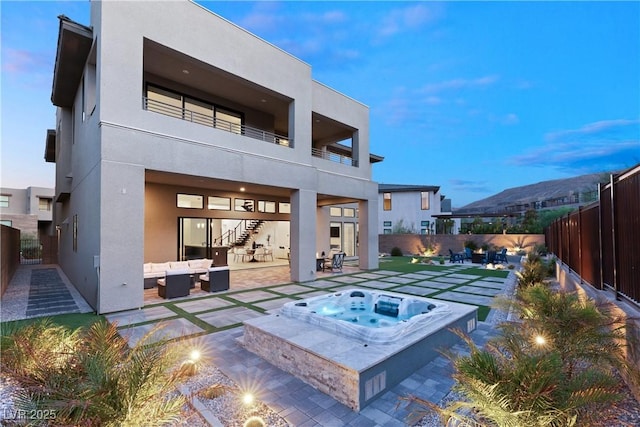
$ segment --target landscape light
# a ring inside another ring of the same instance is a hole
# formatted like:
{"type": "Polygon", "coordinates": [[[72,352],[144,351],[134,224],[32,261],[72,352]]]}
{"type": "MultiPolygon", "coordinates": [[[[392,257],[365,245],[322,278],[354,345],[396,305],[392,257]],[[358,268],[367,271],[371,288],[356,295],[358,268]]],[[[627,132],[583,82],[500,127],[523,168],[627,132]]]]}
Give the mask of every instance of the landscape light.
{"type": "Polygon", "coordinates": [[[254,395],[248,392],[242,395],[242,401],[245,405],[249,405],[253,403],[254,401],[254,395]]]}
{"type": "Polygon", "coordinates": [[[201,356],[201,354],[199,350],[195,349],[191,351],[190,356],[190,360],[195,362],[199,360],[201,356]]]}

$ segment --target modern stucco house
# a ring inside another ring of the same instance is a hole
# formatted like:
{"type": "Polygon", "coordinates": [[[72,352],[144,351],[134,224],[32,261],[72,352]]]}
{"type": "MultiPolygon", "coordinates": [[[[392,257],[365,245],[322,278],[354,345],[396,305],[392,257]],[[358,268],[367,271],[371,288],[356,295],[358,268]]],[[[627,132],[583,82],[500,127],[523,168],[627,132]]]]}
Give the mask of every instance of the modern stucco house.
{"type": "Polygon", "coordinates": [[[422,234],[449,233],[456,234],[459,227],[459,219],[457,225],[454,220],[449,227],[437,229],[436,219],[446,219],[451,213],[451,200],[443,197],[439,186],[427,185],[379,184],[379,207],[378,230],[379,234],[391,234],[397,232],[406,232],[422,234]]]}
{"type": "Polygon", "coordinates": [[[54,188],[35,187],[31,186],[25,189],[5,188],[0,188],[0,223],[15,228],[20,229],[22,237],[28,236],[37,237],[43,235],[48,235],[52,233],[52,214],[53,208],[54,188]]]}
{"type": "Polygon", "coordinates": [[[204,248],[214,246],[222,236],[222,220],[289,222],[289,235],[276,238],[290,246],[292,281],[315,279],[315,253],[330,247],[330,216],[325,213],[332,204],[357,204],[359,229],[358,244],[359,267],[366,270],[378,267],[378,186],[371,178],[371,163],[382,159],[369,154],[369,108],[311,78],[311,66],[191,1],[164,2],[92,1],[90,22],[85,26],[61,16],[51,99],[57,110],[56,129],[47,131],[45,159],[56,163],[55,223],[59,231],[59,262],[63,271],[99,314],[143,306],[143,263],[176,260],[185,252],[184,235],[200,229],[204,248]]]}

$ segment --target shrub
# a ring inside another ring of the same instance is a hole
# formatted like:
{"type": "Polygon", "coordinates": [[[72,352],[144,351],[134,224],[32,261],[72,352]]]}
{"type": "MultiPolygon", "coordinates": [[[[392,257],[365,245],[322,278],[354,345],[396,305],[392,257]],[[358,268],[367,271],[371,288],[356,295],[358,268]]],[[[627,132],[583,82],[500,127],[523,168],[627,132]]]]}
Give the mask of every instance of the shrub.
{"type": "Polygon", "coordinates": [[[534,252],[529,253],[525,262],[523,263],[521,271],[517,272],[516,271],[517,281],[520,288],[526,288],[538,284],[545,283],[545,280],[548,276],[548,268],[542,261],[539,255],[534,252]]]}
{"type": "Polygon", "coordinates": [[[391,250],[390,255],[393,256],[403,256],[402,250],[398,247],[393,247],[391,250]]]}
{"type": "Polygon", "coordinates": [[[464,247],[467,248],[471,249],[472,252],[478,249],[478,246],[474,240],[466,240],[464,243],[464,247]]]}
{"type": "Polygon", "coordinates": [[[133,425],[160,426],[176,420],[185,401],[181,395],[173,394],[179,378],[170,373],[177,359],[177,348],[163,343],[148,344],[150,334],[143,338],[131,349],[119,335],[115,326],[103,321],[95,323],[89,329],[72,331],[60,326],[55,326],[46,319],[21,328],[2,331],[3,356],[1,363],[3,373],[17,381],[26,394],[17,398],[15,402],[17,409],[42,410],[55,410],[55,418],[49,425],[93,425],[110,426],[133,425]]]}
{"type": "Polygon", "coordinates": [[[449,419],[461,421],[457,425],[492,426],[562,426],[589,425],[598,416],[599,404],[609,404],[623,398],[617,392],[619,383],[611,368],[626,369],[622,338],[625,333],[623,320],[611,314],[611,304],[599,305],[591,300],[583,301],[576,294],[555,292],[547,286],[539,284],[523,290],[521,297],[513,306],[521,321],[502,323],[499,327],[501,334],[487,344],[486,349],[480,349],[460,331],[455,332],[468,343],[470,354],[458,357],[452,356],[454,367],[455,389],[467,399],[450,403],[445,409],[412,395],[404,399],[440,413],[447,425],[449,419]]]}

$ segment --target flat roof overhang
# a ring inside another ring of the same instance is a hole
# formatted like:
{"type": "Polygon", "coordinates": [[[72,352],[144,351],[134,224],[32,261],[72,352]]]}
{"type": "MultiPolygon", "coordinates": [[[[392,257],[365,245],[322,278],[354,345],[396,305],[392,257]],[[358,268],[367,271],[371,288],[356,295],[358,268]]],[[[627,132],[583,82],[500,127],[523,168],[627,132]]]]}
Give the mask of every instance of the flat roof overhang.
{"type": "MultiPolygon", "coordinates": [[[[230,181],[218,178],[213,178],[180,174],[147,169],[145,172],[145,182],[189,188],[201,188],[210,189],[214,188],[216,191],[231,192],[241,194],[240,187],[245,187],[247,194],[254,195],[262,195],[290,199],[292,188],[279,187],[257,184],[248,182],[230,181]]],[[[317,206],[330,206],[338,204],[355,203],[359,201],[357,199],[347,198],[333,195],[317,193],[317,206]]]]}
{"type": "Polygon", "coordinates": [[[55,157],[56,145],[55,147],[56,139],[56,131],[52,129],[48,129],[47,131],[45,145],[45,149],[44,158],[46,162],[55,163],[55,157]]]}
{"type": "Polygon", "coordinates": [[[70,108],[73,106],[75,95],[83,73],[84,67],[92,47],[93,41],[93,36],[92,29],[70,20],[67,16],[61,15],[59,17],[60,22],[56,58],[55,62],[51,100],[54,105],[59,107],[70,108]]]}

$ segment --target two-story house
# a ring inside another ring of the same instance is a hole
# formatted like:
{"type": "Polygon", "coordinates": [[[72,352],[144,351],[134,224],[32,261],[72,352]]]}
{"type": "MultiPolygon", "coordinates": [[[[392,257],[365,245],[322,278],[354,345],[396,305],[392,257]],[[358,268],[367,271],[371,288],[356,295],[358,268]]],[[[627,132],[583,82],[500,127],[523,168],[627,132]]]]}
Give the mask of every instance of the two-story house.
{"type": "Polygon", "coordinates": [[[311,66],[193,2],[184,0],[167,2],[93,1],[88,27],[61,16],[51,98],[58,111],[56,129],[47,132],[46,159],[56,163],[55,223],[59,228],[59,265],[85,298],[100,314],[143,306],[143,263],[176,260],[186,253],[186,236],[200,231],[200,243],[208,249],[220,240],[223,220],[288,222],[289,235],[278,237],[290,247],[292,281],[305,281],[315,279],[315,253],[326,248],[330,238],[330,218],[320,213],[326,205],[357,203],[359,214],[359,267],[366,270],[378,267],[378,186],[371,178],[368,107],[312,79],[311,66]]]}
{"type": "Polygon", "coordinates": [[[405,233],[424,234],[445,234],[454,233],[459,228],[455,226],[455,220],[451,220],[449,227],[444,221],[451,213],[451,199],[446,199],[441,195],[439,186],[423,185],[379,184],[379,207],[378,230],[379,234],[405,233]],[[437,220],[442,223],[438,229],[437,220]]]}
{"type": "Polygon", "coordinates": [[[54,189],[50,188],[36,187],[27,187],[26,189],[0,188],[0,223],[15,228],[20,229],[22,237],[29,236],[36,238],[40,236],[52,234],[53,208],[54,189]]]}

